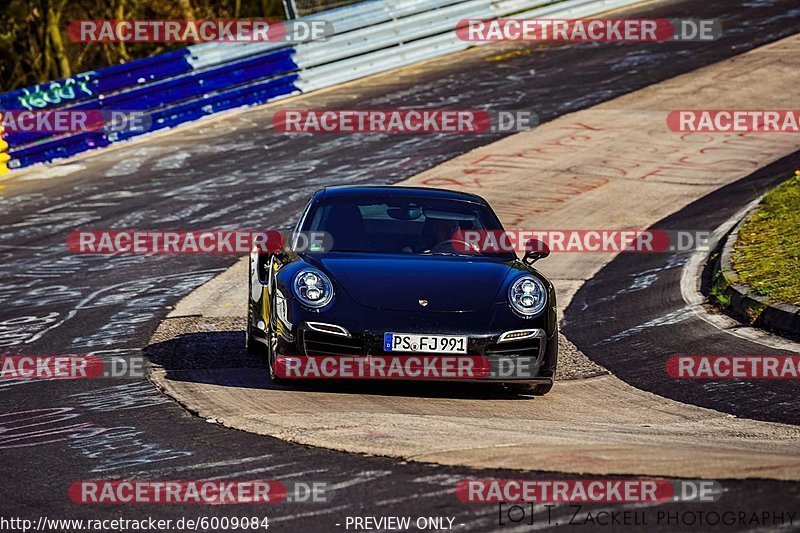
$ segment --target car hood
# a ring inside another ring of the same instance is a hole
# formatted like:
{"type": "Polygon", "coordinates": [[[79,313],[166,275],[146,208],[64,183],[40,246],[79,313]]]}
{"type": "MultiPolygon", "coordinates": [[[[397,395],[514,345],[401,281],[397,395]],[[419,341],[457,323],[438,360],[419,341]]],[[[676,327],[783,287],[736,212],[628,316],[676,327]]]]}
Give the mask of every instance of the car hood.
{"type": "Polygon", "coordinates": [[[474,311],[487,308],[493,303],[511,269],[508,263],[494,261],[467,259],[462,257],[426,256],[401,257],[370,254],[331,254],[318,258],[320,265],[353,300],[360,305],[368,308],[430,312],[474,311]],[[428,305],[421,305],[420,300],[426,301],[428,305]]]}

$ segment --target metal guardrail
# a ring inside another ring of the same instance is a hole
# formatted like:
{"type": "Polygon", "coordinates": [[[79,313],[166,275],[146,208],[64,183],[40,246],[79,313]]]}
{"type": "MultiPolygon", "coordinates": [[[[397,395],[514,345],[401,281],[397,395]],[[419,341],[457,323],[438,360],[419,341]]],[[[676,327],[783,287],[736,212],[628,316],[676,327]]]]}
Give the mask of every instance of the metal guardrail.
{"type": "MultiPolygon", "coordinates": [[[[109,109],[146,111],[151,120],[150,131],[171,127],[232,108],[260,104],[288,95],[307,92],[397,68],[482,44],[462,41],[455,33],[457,21],[467,18],[489,19],[513,15],[521,18],[548,17],[571,18],[595,15],[608,10],[637,3],[642,0],[369,0],[364,2],[310,15],[302,20],[325,20],[331,22],[335,33],[328,40],[289,45],[281,43],[205,43],[147,58],[0,95],[0,109],[109,109]]],[[[98,131],[73,134],[61,134],[5,132],[4,139],[9,144],[7,168],[18,168],[65,157],[127,139],[139,133],[128,132],[108,134],[98,131]]],[[[0,151],[0,173],[5,157],[0,151]]]]}

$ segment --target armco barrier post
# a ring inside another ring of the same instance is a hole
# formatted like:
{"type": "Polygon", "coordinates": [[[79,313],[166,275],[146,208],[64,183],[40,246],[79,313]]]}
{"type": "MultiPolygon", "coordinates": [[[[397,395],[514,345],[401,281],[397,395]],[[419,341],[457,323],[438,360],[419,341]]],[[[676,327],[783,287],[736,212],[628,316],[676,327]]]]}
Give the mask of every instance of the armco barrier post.
{"type": "Polygon", "coordinates": [[[10,157],[7,152],[8,148],[8,144],[3,138],[4,129],[2,125],[1,126],[3,116],[0,112],[0,175],[7,173],[9,170],[7,166],[7,162],[9,161],[10,157]]]}
{"type": "Polygon", "coordinates": [[[284,9],[285,9],[286,17],[288,20],[297,19],[297,10],[295,0],[283,0],[284,9]]]}

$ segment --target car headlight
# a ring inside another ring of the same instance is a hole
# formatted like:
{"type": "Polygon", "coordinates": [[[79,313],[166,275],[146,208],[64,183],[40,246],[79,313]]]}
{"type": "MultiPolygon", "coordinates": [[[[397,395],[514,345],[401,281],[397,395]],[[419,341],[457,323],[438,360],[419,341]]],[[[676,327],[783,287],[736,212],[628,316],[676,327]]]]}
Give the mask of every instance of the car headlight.
{"type": "Polygon", "coordinates": [[[328,277],[317,269],[304,269],[296,274],[292,285],[294,294],[301,303],[312,308],[321,308],[328,304],[331,300],[333,296],[333,287],[328,277]]]}
{"type": "Polygon", "coordinates": [[[545,286],[538,278],[528,275],[524,275],[514,281],[509,288],[508,300],[513,309],[519,313],[526,316],[532,316],[538,314],[545,308],[547,301],[547,294],[545,286]]]}

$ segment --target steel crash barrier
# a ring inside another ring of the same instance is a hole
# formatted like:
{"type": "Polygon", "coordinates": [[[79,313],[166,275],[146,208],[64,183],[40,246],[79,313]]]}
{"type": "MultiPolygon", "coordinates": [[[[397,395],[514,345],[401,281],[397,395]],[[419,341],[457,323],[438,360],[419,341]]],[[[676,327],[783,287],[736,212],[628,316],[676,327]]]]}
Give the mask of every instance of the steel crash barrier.
{"type": "Polygon", "coordinates": [[[0,144],[0,173],[62,158],[231,109],[260,104],[291,95],[305,93],[429,59],[478,45],[459,39],[454,30],[459,20],[467,18],[489,19],[508,16],[524,18],[574,18],[591,16],[642,0],[369,0],[364,2],[302,17],[304,21],[323,20],[331,23],[334,33],[328,39],[289,45],[275,42],[226,43],[210,42],[18,90],[0,95],[0,111],[85,110],[140,112],[146,114],[148,127],[143,131],[133,129],[114,131],[103,129],[65,133],[6,131],[0,144]]]}

